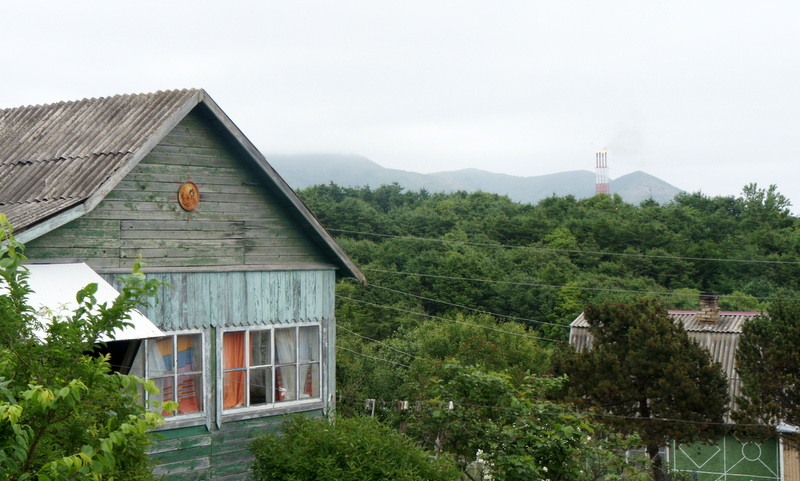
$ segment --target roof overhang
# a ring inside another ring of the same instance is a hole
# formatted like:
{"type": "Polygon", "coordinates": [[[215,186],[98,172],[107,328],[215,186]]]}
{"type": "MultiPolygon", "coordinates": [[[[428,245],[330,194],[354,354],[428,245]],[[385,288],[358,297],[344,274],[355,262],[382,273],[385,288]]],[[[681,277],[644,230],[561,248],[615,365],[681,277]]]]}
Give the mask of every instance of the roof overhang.
{"type": "MultiPolygon", "coordinates": [[[[120,293],[85,263],[64,263],[62,264],[28,264],[24,266],[29,270],[28,284],[32,291],[28,297],[29,305],[34,308],[40,321],[46,323],[49,318],[48,312],[63,316],[72,316],[77,308],[76,293],[90,284],[97,283],[97,291],[94,296],[99,304],[106,303],[111,304],[120,293]]],[[[111,336],[103,336],[96,341],[103,342],[115,340],[131,340],[161,337],[165,334],[138,310],[131,310],[129,314],[132,325],[114,331],[111,336]]]]}

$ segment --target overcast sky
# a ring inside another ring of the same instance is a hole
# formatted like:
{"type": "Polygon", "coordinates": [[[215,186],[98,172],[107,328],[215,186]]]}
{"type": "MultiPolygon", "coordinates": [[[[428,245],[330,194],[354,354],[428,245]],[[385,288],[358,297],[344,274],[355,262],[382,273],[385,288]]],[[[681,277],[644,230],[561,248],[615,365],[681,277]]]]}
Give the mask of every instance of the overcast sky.
{"type": "Polygon", "coordinates": [[[425,173],[470,168],[529,177],[570,170],[594,170],[595,152],[607,147],[610,178],[642,170],[685,190],[714,195],[739,195],[745,183],[774,184],[800,207],[800,2],[602,0],[494,1],[265,0],[248,2],[192,0],[31,1],[4,1],[0,18],[0,108],[178,88],[204,88],[265,155],[276,153],[338,153],[362,155],[385,167],[425,173]]]}

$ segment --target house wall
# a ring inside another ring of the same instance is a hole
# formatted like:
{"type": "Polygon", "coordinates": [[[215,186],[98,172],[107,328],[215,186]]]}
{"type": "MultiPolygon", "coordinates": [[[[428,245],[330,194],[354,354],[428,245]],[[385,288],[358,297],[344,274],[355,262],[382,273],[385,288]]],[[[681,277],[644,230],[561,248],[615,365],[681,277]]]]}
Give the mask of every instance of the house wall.
{"type": "Polygon", "coordinates": [[[246,479],[249,467],[247,443],[258,434],[276,430],[286,416],[303,414],[321,415],[331,401],[334,390],[335,325],[334,316],[336,267],[301,227],[265,175],[242,160],[241,153],[220,134],[220,127],[200,105],[178,124],[90,213],[27,243],[26,253],[31,261],[82,260],[118,287],[117,274],[128,272],[139,255],[147,276],[168,283],[159,290],[159,302],[141,310],[164,331],[201,330],[206,335],[207,418],[168,423],[156,433],[161,437],[152,450],[157,473],[167,475],[165,479],[246,479]],[[320,323],[322,344],[321,401],[297,403],[243,415],[220,415],[222,409],[216,406],[218,381],[217,328],[238,326],[301,323],[320,323]],[[201,199],[196,211],[185,212],[177,202],[178,187],[187,180],[197,184],[201,199]]]}
{"type": "MultiPolygon", "coordinates": [[[[246,420],[225,424],[220,430],[210,431],[204,426],[198,426],[158,432],[160,438],[150,452],[157,465],[154,470],[155,474],[161,476],[166,480],[184,481],[213,479],[218,481],[247,480],[250,473],[249,466],[253,459],[248,449],[249,443],[257,437],[266,433],[276,433],[288,415],[246,420]]],[[[323,415],[322,410],[305,412],[303,415],[318,417],[323,415]]]]}
{"type": "Polygon", "coordinates": [[[797,447],[789,443],[784,443],[782,447],[783,451],[783,460],[784,476],[783,481],[800,481],[800,452],[797,447]]]}
{"type": "MultiPolygon", "coordinates": [[[[323,270],[155,273],[147,274],[148,278],[157,279],[165,283],[158,291],[158,303],[141,309],[144,315],[157,324],[162,330],[195,329],[252,325],[326,321],[334,319],[335,287],[335,270],[323,270]]],[[[106,273],[102,276],[115,287],[120,288],[119,275],[106,273]]]]}
{"type": "Polygon", "coordinates": [[[210,118],[201,105],[189,114],[89,213],[47,234],[28,242],[28,251],[40,259],[59,259],[82,260],[99,272],[127,272],[140,254],[146,271],[185,271],[191,269],[241,270],[333,268],[318,247],[311,241],[273,190],[265,175],[249,161],[243,163],[241,153],[221,134],[216,120],[210,118]],[[184,181],[191,181],[198,185],[201,200],[193,213],[183,210],[177,200],[178,189],[184,181]]]}

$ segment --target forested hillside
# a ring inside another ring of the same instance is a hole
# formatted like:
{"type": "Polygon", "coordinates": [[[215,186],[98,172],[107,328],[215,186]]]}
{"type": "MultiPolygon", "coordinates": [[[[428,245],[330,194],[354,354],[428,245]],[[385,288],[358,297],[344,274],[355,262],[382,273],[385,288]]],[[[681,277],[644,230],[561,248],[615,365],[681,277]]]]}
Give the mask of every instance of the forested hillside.
{"type": "Polygon", "coordinates": [[[451,453],[463,475],[470,479],[542,479],[547,469],[558,465],[563,472],[547,472],[548,479],[593,480],[608,476],[633,481],[664,478],[658,449],[666,440],[713,441],[723,428],[722,413],[727,402],[727,380],[717,364],[693,362],[685,380],[673,385],[677,359],[711,359],[679,330],[661,328],[660,334],[647,335],[646,359],[652,351],[669,352],[649,363],[658,368],[645,370],[667,393],[699,391],[698,383],[720,402],[700,418],[685,395],[669,406],[670,413],[653,433],[637,424],[643,416],[596,418],[563,396],[569,379],[582,377],[567,360],[576,355],[567,345],[570,322],[584,309],[610,309],[616,321],[634,325],[643,318],[669,320],[663,308],[697,309],[700,291],[718,293],[723,310],[769,310],[777,298],[795,298],[800,287],[798,219],[788,211],[789,201],[772,187],[745,186],[740,196],[710,198],[699,193],[681,194],[664,206],[651,200],[633,206],[617,196],[599,195],[585,200],[553,196],[533,205],[516,203],[503,196],[481,193],[432,194],[424,190],[408,192],[396,184],[375,188],[345,188],[332,184],[306,188],[298,193],[367,276],[368,287],[346,280],[337,285],[337,409],[339,416],[367,412],[411,436],[418,445],[451,453]],[[649,461],[637,465],[621,452],[646,443],[649,461]],[[709,381],[697,373],[708,371],[716,383],[712,394],[709,381]],[[686,427],[703,424],[704,430],[687,431],[686,427]]]}
{"type": "Polygon", "coordinates": [[[481,193],[432,194],[425,191],[407,192],[397,184],[375,188],[344,188],[331,184],[306,188],[298,193],[368,277],[370,285],[364,288],[346,284],[339,287],[340,320],[364,335],[381,339],[389,336],[402,325],[413,325],[428,316],[452,316],[458,313],[492,313],[498,321],[516,321],[535,328],[543,337],[564,340],[568,334],[565,326],[579,314],[587,302],[653,297],[669,308],[695,309],[699,291],[720,293],[722,308],[730,310],[760,310],[776,297],[793,297],[800,287],[798,218],[790,214],[788,200],[773,187],[746,186],[739,197],[708,197],[700,193],[679,194],[673,202],[661,206],[650,200],[637,205],[626,204],[617,196],[601,195],[581,200],[570,197],[550,197],[534,205],[516,203],[503,196],[481,193]]]}

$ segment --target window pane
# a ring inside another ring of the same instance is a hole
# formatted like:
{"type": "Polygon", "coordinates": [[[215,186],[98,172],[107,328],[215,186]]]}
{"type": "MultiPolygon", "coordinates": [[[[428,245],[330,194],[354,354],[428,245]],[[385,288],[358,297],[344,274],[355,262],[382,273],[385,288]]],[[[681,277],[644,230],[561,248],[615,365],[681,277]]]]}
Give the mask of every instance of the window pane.
{"type": "Polygon", "coordinates": [[[252,331],[250,334],[250,342],[251,354],[250,365],[254,366],[271,365],[271,355],[270,351],[271,347],[271,331],[267,330],[262,330],[258,331],[252,331]]]}
{"type": "Polygon", "coordinates": [[[203,410],[202,395],[203,390],[202,381],[202,374],[192,374],[190,375],[182,375],[178,377],[178,391],[177,393],[179,406],[178,409],[178,414],[182,414],[199,412],[203,410]]]}
{"type": "MultiPolygon", "coordinates": [[[[239,331],[237,332],[227,332],[223,333],[223,367],[225,370],[232,369],[245,369],[245,331],[239,331]]],[[[223,379],[223,409],[229,409],[243,406],[245,402],[245,370],[233,372],[225,372],[223,379]]]]}
{"type": "Polygon", "coordinates": [[[269,403],[272,403],[272,391],[271,387],[272,383],[272,372],[271,368],[259,368],[250,370],[249,384],[250,406],[269,403]]]}
{"type": "Polygon", "coordinates": [[[233,369],[245,367],[245,340],[245,331],[240,331],[238,332],[225,332],[223,335],[223,363],[224,369],[233,369]]]}
{"type": "Polygon", "coordinates": [[[200,334],[192,334],[188,335],[177,335],[177,348],[176,366],[178,373],[197,372],[202,371],[202,343],[200,334]]]}
{"type": "Polygon", "coordinates": [[[320,347],[319,338],[319,326],[311,326],[309,327],[300,327],[299,330],[298,352],[299,356],[299,362],[319,361],[319,351],[320,347]]]}
{"type": "MultiPolygon", "coordinates": [[[[166,378],[158,378],[152,380],[158,390],[157,394],[149,394],[149,400],[159,402],[170,401],[174,401],[173,377],[168,377],[166,378]]],[[[161,413],[164,417],[174,415],[174,412],[167,412],[165,411],[161,413]]]]}
{"type": "Polygon", "coordinates": [[[275,392],[275,402],[295,400],[296,398],[296,365],[293,364],[280,367],[276,367],[275,392]]]}
{"type": "Polygon", "coordinates": [[[148,342],[148,359],[149,377],[152,378],[167,376],[173,373],[173,336],[166,337],[148,342]]]}
{"type": "Polygon", "coordinates": [[[243,406],[245,399],[245,370],[240,371],[226,372],[223,377],[223,409],[229,409],[243,406]]]}
{"type": "Polygon", "coordinates": [[[320,395],[319,386],[320,384],[319,363],[302,365],[301,364],[299,370],[301,378],[300,394],[300,398],[318,398],[320,395]]]}
{"type": "Polygon", "coordinates": [[[291,328],[287,329],[275,329],[276,360],[276,364],[284,364],[296,362],[295,335],[295,328],[291,328]]]}

